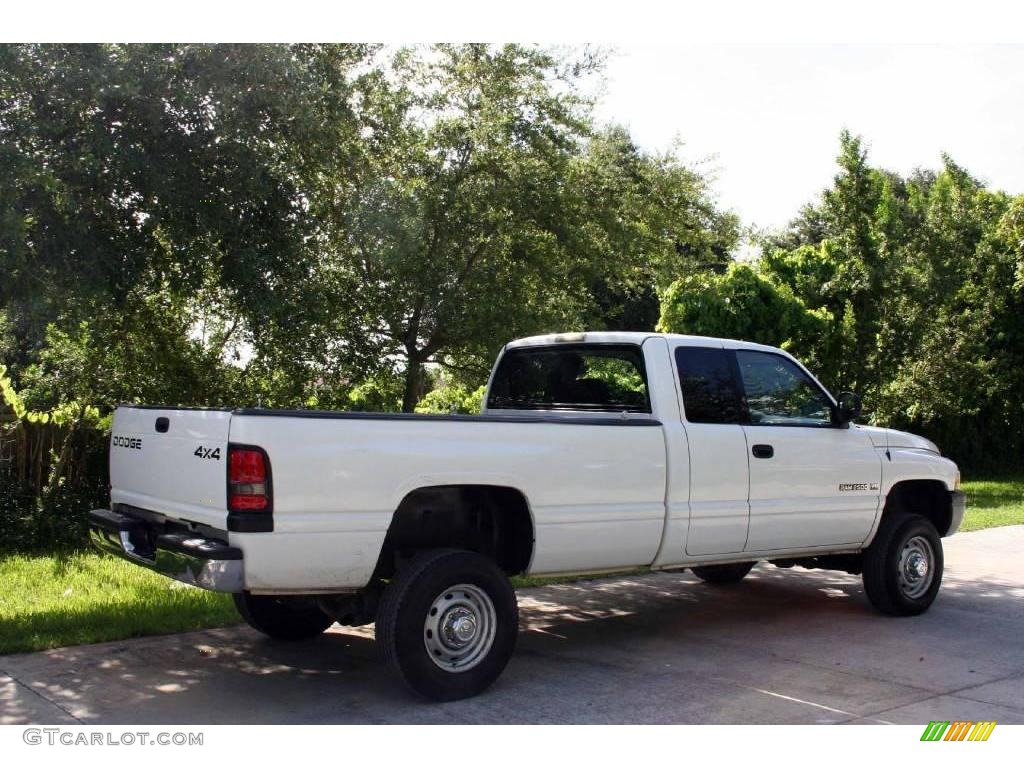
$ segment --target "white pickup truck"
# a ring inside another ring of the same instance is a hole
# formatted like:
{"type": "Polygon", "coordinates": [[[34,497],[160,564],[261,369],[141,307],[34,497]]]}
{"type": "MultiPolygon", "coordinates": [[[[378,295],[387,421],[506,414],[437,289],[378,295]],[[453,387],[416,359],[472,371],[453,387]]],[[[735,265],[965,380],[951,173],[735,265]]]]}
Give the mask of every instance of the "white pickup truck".
{"type": "Polygon", "coordinates": [[[908,615],[925,611],[935,598],[944,568],[941,538],[957,531],[965,509],[957,468],[926,438],[853,423],[861,408],[856,394],[831,395],[799,362],[782,350],[740,341],[675,335],[607,332],[563,334],[522,339],[505,345],[493,369],[481,416],[121,406],[114,415],[111,443],[111,507],[91,512],[91,538],[102,549],[197,587],[232,593],[244,620],[273,639],[299,640],[320,634],[335,621],[353,625],[373,622],[385,656],[412,689],[431,699],[448,700],[477,694],[498,677],[514,650],[518,617],[510,576],[691,568],[704,581],[716,584],[740,581],[757,561],[861,573],[868,600],[885,614],[908,615]]]}

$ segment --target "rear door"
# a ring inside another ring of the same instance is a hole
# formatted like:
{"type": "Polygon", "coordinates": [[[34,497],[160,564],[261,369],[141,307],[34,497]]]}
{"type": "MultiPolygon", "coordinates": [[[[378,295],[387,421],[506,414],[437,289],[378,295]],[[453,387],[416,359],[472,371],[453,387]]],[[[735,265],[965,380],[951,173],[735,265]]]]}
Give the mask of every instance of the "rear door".
{"type": "Polygon", "coordinates": [[[674,348],[674,355],[682,396],[683,423],[687,437],[690,467],[689,524],[685,550],[688,555],[704,555],[743,552],[749,519],[747,444],[741,421],[743,412],[730,353],[720,346],[710,346],[711,342],[702,338],[697,344],[686,340],[674,348]]]}
{"type": "Polygon", "coordinates": [[[227,451],[231,412],[224,410],[139,408],[123,406],[116,410],[113,421],[110,451],[111,504],[122,504],[221,529],[226,529],[227,451]]]}

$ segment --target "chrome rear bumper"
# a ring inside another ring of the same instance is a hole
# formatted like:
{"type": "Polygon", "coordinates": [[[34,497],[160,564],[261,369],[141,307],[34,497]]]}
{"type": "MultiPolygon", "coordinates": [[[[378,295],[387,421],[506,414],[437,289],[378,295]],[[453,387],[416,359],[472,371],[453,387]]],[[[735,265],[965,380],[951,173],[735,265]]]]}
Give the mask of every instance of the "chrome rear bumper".
{"type": "Polygon", "coordinates": [[[242,551],[223,542],[184,533],[155,533],[145,521],[112,510],[100,509],[90,511],[90,537],[93,545],[103,552],[115,555],[178,581],[213,591],[235,593],[244,590],[244,566],[242,551]]]}

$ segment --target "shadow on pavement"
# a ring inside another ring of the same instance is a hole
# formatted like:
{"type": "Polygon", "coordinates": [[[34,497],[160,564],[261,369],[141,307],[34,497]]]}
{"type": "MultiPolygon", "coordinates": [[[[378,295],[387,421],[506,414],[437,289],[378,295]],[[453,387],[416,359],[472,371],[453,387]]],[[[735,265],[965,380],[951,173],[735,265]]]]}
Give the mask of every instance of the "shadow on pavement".
{"type": "MultiPolygon", "coordinates": [[[[864,597],[858,576],[760,565],[739,585],[709,586],[689,574],[646,574],[521,590],[519,647],[503,677],[491,690],[471,701],[427,705],[406,691],[387,671],[373,643],[372,627],[335,628],[312,642],[277,644],[242,626],[0,658],[0,722],[170,723],[387,722],[804,722],[888,721],[885,713],[953,694],[964,697],[950,704],[971,709],[971,690],[982,691],[976,706],[995,707],[1002,721],[1024,722],[1024,658],[1016,651],[1024,624],[1024,586],[1007,580],[966,578],[950,568],[933,610],[921,617],[896,619],[875,614],[864,597]]],[[[971,711],[954,715],[969,720],[971,711]]]]}

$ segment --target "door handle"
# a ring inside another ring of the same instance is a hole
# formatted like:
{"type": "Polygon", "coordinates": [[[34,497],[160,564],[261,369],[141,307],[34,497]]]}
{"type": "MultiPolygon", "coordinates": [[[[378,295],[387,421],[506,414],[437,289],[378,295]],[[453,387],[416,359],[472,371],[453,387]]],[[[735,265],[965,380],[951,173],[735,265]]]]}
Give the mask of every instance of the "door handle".
{"type": "Polygon", "coordinates": [[[767,459],[768,458],[772,458],[774,454],[774,450],[772,445],[764,444],[756,444],[752,446],[752,453],[754,457],[767,459]]]}

